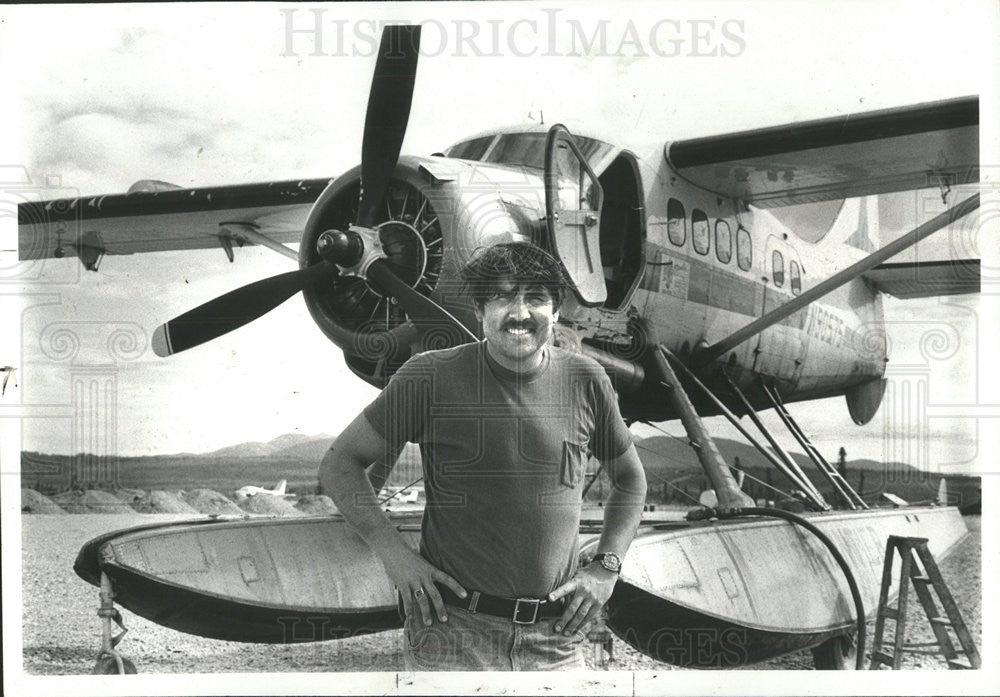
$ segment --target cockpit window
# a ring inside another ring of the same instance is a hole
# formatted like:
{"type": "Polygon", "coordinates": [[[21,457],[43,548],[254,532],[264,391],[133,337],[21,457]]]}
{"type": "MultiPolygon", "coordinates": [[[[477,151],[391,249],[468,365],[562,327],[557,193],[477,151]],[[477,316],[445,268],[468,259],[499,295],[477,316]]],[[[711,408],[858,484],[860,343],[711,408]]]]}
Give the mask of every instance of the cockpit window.
{"type": "Polygon", "coordinates": [[[541,168],[544,166],[545,133],[531,133],[501,136],[494,148],[483,161],[496,163],[515,164],[541,168]]]}
{"type": "MultiPolygon", "coordinates": [[[[461,142],[448,148],[445,152],[446,157],[531,167],[540,169],[544,168],[544,156],[546,133],[514,133],[500,135],[496,144],[487,154],[487,150],[494,137],[492,135],[461,142]]],[[[586,137],[574,136],[574,140],[591,168],[595,168],[612,149],[610,144],[586,137]]]]}
{"type": "Polygon", "coordinates": [[[480,160],[495,136],[490,135],[459,143],[448,150],[447,156],[455,159],[476,160],[480,160]]]}

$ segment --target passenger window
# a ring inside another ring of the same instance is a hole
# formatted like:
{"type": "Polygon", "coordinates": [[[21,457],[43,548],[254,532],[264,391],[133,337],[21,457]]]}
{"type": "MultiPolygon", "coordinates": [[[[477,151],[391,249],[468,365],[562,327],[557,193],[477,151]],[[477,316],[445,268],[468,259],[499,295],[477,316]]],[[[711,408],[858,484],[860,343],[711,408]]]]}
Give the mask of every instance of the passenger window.
{"type": "Polygon", "coordinates": [[[715,234],[716,252],[718,260],[723,263],[729,263],[732,255],[732,237],[730,227],[726,221],[722,220],[717,220],[715,228],[715,234]]]}
{"type": "Polygon", "coordinates": [[[686,242],[686,223],[685,210],[683,204],[678,200],[671,198],[668,202],[668,236],[670,240],[674,245],[681,246],[686,242]]]}
{"type": "Polygon", "coordinates": [[[751,269],[752,265],[752,243],[750,233],[746,228],[738,227],[737,234],[737,257],[738,265],[741,270],[747,271],[751,269]]]}
{"type": "Polygon", "coordinates": [[[797,262],[791,259],[790,264],[790,284],[793,295],[798,295],[801,291],[801,277],[800,268],[797,262]]]}
{"type": "Polygon", "coordinates": [[[784,275],[783,256],[780,251],[775,250],[772,255],[772,277],[776,287],[782,287],[784,283],[784,275]]]}
{"type": "Polygon", "coordinates": [[[698,209],[693,209],[692,214],[692,240],[695,251],[703,255],[708,254],[710,243],[710,237],[709,224],[707,216],[704,212],[698,209]]]}

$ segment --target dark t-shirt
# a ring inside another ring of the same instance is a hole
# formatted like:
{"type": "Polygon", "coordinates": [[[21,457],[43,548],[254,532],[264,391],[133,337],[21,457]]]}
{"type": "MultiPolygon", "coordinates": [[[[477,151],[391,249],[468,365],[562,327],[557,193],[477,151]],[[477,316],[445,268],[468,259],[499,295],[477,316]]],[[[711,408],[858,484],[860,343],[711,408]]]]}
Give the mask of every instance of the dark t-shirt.
{"type": "Polygon", "coordinates": [[[389,443],[414,442],[420,445],[427,500],[422,526],[421,552],[431,563],[448,573],[467,588],[505,597],[542,597],[567,580],[575,570],[584,473],[589,453],[606,462],[623,454],[633,442],[619,412],[611,382],[598,363],[582,355],[551,347],[541,366],[529,374],[514,373],[494,362],[483,342],[415,355],[397,372],[383,392],[363,411],[371,424],[389,443]]]}

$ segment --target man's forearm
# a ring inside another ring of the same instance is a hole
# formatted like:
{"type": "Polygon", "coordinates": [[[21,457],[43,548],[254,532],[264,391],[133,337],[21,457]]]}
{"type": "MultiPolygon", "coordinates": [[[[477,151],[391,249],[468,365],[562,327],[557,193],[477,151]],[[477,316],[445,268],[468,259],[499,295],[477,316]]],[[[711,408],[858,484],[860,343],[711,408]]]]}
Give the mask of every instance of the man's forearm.
{"type": "Polygon", "coordinates": [[[375,492],[364,469],[365,464],[337,451],[336,445],[326,453],[320,467],[320,482],[324,492],[328,493],[345,519],[371,548],[379,554],[391,548],[406,545],[402,537],[379,506],[375,492]]]}
{"type": "Polygon", "coordinates": [[[603,527],[598,552],[613,552],[623,559],[633,539],[642,517],[646,494],[646,478],[640,467],[638,472],[631,472],[614,477],[611,490],[605,507],[603,527]]]}

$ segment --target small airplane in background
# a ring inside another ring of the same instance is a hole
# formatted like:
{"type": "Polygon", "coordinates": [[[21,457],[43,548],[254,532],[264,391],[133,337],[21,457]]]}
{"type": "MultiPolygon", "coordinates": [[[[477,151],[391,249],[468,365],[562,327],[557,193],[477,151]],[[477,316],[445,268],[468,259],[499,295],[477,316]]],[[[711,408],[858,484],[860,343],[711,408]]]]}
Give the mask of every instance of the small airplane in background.
{"type": "MultiPolygon", "coordinates": [[[[608,608],[608,626],[633,647],[663,662],[703,668],[750,664],[794,650],[813,648],[817,667],[854,668],[853,636],[863,636],[865,614],[843,581],[857,575],[868,610],[875,607],[887,535],[928,537],[933,554],[945,555],[968,533],[955,507],[873,509],[816,450],[785,405],[842,394],[854,423],[872,420],[885,394],[887,353],[882,298],[885,293],[904,298],[979,292],[979,259],[893,264],[891,257],[978,209],[980,195],[960,196],[960,186],[979,182],[979,100],[972,97],[645,146],[541,123],[484,131],[431,156],[400,156],[416,77],[420,26],[390,26],[383,35],[369,99],[359,165],[336,178],[179,190],[144,184],[125,194],[19,205],[20,259],[54,258],[72,251],[89,270],[102,255],[220,247],[232,261],[234,245],[260,244],[298,262],[299,268],[232,291],[157,327],[151,345],[161,357],[194,348],[255,320],[301,290],[313,319],[358,377],[380,388],[413,352],[477,341],[478,321],[456,273],[479,247],[521,239],[545,247],[562,263],[571,286],[556,331],[556,343],[594,358],[613,378],[624,418],[633,423],[681,419],[716,501],[685,520],[648,526],[636,537],[608,608]],[[723,414],[798,491],[810,520],[840,542],[847,567],[837,565],[817,540],[751,506],[701,418],[723,414]],[[882,248],[878,234],[878,194],[931,188],[949,208],[882,248]],[[845,200],[832,225],[817,243],[807,242],[765,209],[835,199],[845,200]],[[756,413],[772,408],[824,478],[830,503],[768,431],[756,413]],[[760,445],[739,420],[746,416],[772,446],[760,445]]],[[[87,543],[74,566],[81,578],[115,591],[115,602],[177,630],[221,639],[279,643],[330,639],[399,627],[395,591],[377,560],[340,518],[204,522],[111,533],[87,543]],[[159,567],[135,566],[144,548],[172,550],[156,557],[159,567]]],[[[419,543],[419,514],[400,514],[395,523],[415,548],[419,543]]],[[[246,495],[283,495],[285,481],[274,490],[243,486],[246,495]]],[[[106,645],[104,667],[121,672],[121,659],[106,645]]],[[[584,550],[599,529],[582,525],[584,550]]]]}
{"type": "Polygon", "coordinates": [[[278,497],[295,496],[295,494],[286,494],[287,479],[281,479],[273,489],[268,489],[263,487],[252,485],[246,485],[235,491],[235,496],[239,499],[244,499],[259,495],[266,495],[278,497]]]}
{"type": "Polygon", "coordinates": [[[888,501],[895,507],[905,507],[931,504],[935,504],[939,506],[949,506],[949,496],[946,479],[942,476],[939,481],[936,498],[923,501],[911,502],[904,499],[890,492],[882,492],[881,496],[888,501]]]}
{"type": "Polygon", "coordinates": [[[390,487],[385,489],[385,494],[382,498],[383,502],[394,503],[418,503],[422,490],[414,488],[400,488],[390,487]]]}

